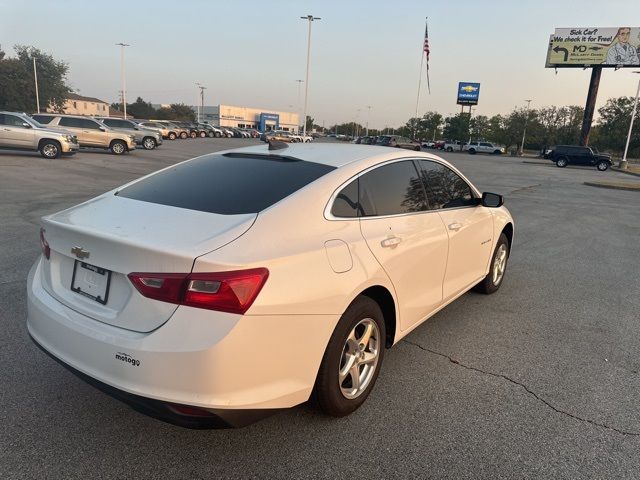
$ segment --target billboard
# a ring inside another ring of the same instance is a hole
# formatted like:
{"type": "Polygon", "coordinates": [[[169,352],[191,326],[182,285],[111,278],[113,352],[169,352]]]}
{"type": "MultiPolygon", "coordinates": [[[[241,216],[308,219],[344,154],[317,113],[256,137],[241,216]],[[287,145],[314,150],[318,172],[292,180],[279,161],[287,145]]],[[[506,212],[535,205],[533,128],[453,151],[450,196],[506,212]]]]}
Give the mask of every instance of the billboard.
{"type": "Polygon", "coordinates": [[[546,67],[550,68],[565,67],[576,67],[580,68],[598,66],[615,68],[636,67],[640,66],[640,27],[589,27],[585,28],[557,28],[552,36],[548,45],[546,67]]]}
{"type": "Polygon", "coordinates": [[[457,104],[462,105],[477,105],[479,96],[480,83],[464,82],[459,82],[458,87],[457,104]]]}

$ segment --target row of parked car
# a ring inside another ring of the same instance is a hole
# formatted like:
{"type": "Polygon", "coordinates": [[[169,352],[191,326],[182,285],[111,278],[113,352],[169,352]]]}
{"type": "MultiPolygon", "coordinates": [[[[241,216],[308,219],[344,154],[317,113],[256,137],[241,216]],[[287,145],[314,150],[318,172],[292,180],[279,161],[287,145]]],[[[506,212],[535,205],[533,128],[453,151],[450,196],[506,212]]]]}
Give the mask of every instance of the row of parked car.
{"type": "Polygon", "coordinates": [[[282,130],[272,130],[260,134],[260,139],[265,142],[274,141],[281,141],[289,143],[307,143],[312,141],[313,137],[309,135],[304,135],[282,130]]]}
{"type": "Polygon", "coordinates": [[[207,123],[197,123],[161,120],[126,119],[110,117],[93,117],[48,113],[28,115],[24,113],[16,112],[0,111],[0,148],[39,151],[43,157],[52,159],[65,155],[72,155],[82,147],[99,148],[105,149],[115,155],[121,155],[133,150],[138,146],[148,150],[152,150],[163,144],[163,140],[214,137],[258,138],[260,134],[257,130],[220,127],[216,127],[207,123]]]}

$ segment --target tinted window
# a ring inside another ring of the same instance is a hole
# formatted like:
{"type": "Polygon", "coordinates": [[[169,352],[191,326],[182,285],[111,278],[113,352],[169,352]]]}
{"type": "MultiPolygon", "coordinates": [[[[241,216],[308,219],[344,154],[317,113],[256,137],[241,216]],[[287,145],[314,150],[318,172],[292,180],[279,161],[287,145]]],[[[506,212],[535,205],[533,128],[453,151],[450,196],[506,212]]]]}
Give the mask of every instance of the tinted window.
{"type": "Polygon", "coordinates": [[[360,177],[359,186],[359,202],[363,216],[389,215],[427,210],[425,193],[414,165],[412,161],[401,161],[377,168],[360,177]]]}
{"type": "Polygon", "coordinates": [[[27,122],[25,120],[17,116],[8,114],[0,114],[0,125],[4,125],[24,128],[22,124],[27,122]]]}
{"type": "Polygon", "coordinates": [[[274,156],[251,156],[244,154],[211,154],[175,166],[134,184],[121,190],[117,195],[137,200],[195,210],[228,215],[260,212],[332,170],[331,166],[274,156]]]}
{"type": "Polygon", "coordinates": [[[33,115],[32,118],[39,122],[39,123],[44,125],[48,124],[52,121],[54,117],[50,116],[40,115],[33,115]]]}
{"type": "Polygon", "coordinates": [[[82,121],[82,119],[75,118],[69,117],[62,117],[57,125],[61,126],[75,128],[83,128],[82,121]]]}
{"type": "Polygon", "coordinates": [[[88,119],[79,119],[81,127],[81,128],[98,130],[99,128],[100,130],[100,125],[96,122],[88,119]]]}
{"type": "Polygon", "coordinates": [[[492,147],[492,144],[486,142],[482,142],[481,141],[480,146],[491,147],[492,147]]]}
{"type": "Polygon", "coordinates": [[[358,216],[358,181],[357,178],[339,192],[335,199],[331,210],[331,214],[336,217],[345,217],[349,218],[358,216]]]}
{"type": "Polygon", "coordinates": [[[122,128],[133,128],[133,126],[127,122],[122,120],[112,119],[102,119],[102,122],[106,125],[111,127],[122,128]]]}
{"type": "Polygon", "coordinates": [[[472,191],[468,184],[458,175],[450,169],[441,164],[431,161],[421,160],[422,173],[424,182],[426,187],[430,205],[432,209],[451,208],[473,205],[476,204],[472,191]]]}

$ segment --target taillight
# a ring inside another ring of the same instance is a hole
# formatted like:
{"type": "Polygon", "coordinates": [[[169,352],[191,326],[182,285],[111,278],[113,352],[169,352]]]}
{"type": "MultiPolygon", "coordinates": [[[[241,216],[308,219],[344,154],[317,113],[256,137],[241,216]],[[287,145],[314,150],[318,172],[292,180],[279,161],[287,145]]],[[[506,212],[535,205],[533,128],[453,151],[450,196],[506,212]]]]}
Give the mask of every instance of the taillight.
{"type": "Polygon", "coordinates": [[[40,229],[40,233],[39,233],[41,249],[42,253],[47,260],[50,259],[50,247],[44,235],[45,231],[45,229],[41,227],[40,229]]]}
{"type": "Polygon", "coordinates": [[[244,314],[252,304],[266,281],[269,273],[265,267],[245,270],[221,272],[182,274],[168,273],[132,273],[127,276],[136,288],[143,296],[161,301],[199,308],[235,313],[244,314]]]}

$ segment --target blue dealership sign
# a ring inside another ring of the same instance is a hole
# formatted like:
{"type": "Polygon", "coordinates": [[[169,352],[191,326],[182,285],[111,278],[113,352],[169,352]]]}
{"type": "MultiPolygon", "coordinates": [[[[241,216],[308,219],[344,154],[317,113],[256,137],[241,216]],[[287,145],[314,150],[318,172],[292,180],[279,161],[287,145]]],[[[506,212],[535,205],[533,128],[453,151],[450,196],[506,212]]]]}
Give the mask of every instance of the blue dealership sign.
{"type": "Polygon", "coordinates": [[[275,130],[279,129],[279,116],[278,114],[262,112],[259,118],[259,129],[262,133],[266,131],[267,122],[272,125],[275,130]]]}
{"type": "Polygon", "coordinates": [[[477,105],[478,103],[480,87],[480,83],[464,82],[459,82],[458,87],[457,104],[462,105],[477,105]]]}

